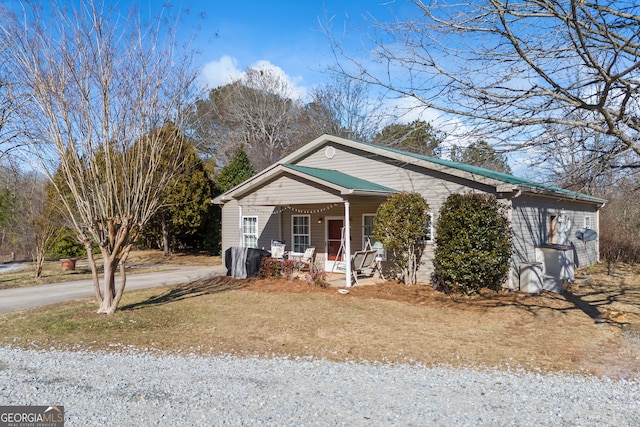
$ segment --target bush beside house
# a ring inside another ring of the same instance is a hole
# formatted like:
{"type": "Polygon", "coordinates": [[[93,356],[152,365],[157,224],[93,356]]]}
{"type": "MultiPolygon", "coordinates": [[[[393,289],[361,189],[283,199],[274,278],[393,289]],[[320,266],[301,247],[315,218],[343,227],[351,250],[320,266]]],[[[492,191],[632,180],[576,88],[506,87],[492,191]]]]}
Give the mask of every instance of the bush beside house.
{"type": "Polygon", "coordinates": [[[494,196],[470,193],[468,194],[454,194],[448,197],[441,210],[436,229],[436,244],[434,260],[434,285],[448,289],[454,292],[470,295],[478,292],[481,288],[500,289],[507,277],[511,252],[511,232],[505,209],[494,196]]]}
{"type": "Polygon", "coordinates": [[[391,196],[379,206],[374,222],[374,237],[383,244],[385,248],[392,256],[398,277],[406,284],[411,285],[416,283],[418,267],[424,246],[425,227],[429,220],[429,206],[426,200],[418,193],[401,192],[391,196]]]}

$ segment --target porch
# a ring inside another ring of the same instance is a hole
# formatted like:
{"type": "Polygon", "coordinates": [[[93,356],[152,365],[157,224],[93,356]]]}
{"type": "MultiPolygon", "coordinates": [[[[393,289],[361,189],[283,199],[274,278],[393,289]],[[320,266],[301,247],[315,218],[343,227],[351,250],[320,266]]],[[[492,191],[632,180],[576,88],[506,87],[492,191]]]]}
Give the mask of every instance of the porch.
{"type": "Polygon", "coordinates": [[[339,280],[346,286],[346,278],[352,274],[350,263],[344,262],[357,252],[367,250],[375,251],[379,257],[379,268],[385,261],[385,254],[382,245],[377,243],[373,235],[373,225],[377,208],[385,199],[379,198],[375,199],[368,198],[352,202],[305,205],[268,206],[240,205],[241,231],[240,241],[250,247],[270,250],[274,241],[284,243],[284,253],[303,254],[307,248],[315,248],[315,259],[314,264],[332,276],[332,282],[339,280]]]}
{"type": "MultiPolygon", "coordinates": [[[[223,204],[223,247],[236,246],[270,249],[271,241],[276,240],[284,243],[286,252],[302,253],[309,247],[315,247],[316,264],[328,271],[335,271],[334,264],[349,259],[354,251],[372,247],[375,243],[373,237],[373,221],[379,205],[396,190],[337,171],[289,164],[279,164],[254,180],[249,180],[242,188],[219,197],[216,202],[223,204]]],[[[350,263],[345,263],[346,276],[350,278],[350,263]]],[[[380,247],[381,257],[386,256],[380,247]]]]}

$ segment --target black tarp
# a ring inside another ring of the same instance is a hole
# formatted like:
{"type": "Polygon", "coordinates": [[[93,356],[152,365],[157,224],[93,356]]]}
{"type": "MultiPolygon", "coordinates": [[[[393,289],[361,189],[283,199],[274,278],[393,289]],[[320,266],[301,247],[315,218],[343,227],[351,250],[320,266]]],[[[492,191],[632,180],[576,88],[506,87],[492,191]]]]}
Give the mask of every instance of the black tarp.
{"type": "Polygon", "coordinates": [[[225,266],[227,269],[227,276],[238,278],[253,277],[258,276],[260,272],[261,260],[264,257],[270,257],[270,252],[262,249],[246,248],[236,248],[230,247],[225,252],[225,266]],[[235,260],[239,256],[244,257],[244,270],[236,267],[241,264],[243,260],[235,260]]]}

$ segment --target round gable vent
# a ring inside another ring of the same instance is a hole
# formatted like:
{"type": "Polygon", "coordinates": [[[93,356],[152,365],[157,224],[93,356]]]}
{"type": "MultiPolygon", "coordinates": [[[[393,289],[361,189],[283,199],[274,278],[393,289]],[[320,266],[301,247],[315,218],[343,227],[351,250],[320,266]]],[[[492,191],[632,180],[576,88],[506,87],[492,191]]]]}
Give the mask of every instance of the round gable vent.
{"type": "Polygon", "coordinates": [[[335,149],[331,146],[327,146],[325,150],[325,156],[329,159],[333,158],[335,155],[335,149]]]}

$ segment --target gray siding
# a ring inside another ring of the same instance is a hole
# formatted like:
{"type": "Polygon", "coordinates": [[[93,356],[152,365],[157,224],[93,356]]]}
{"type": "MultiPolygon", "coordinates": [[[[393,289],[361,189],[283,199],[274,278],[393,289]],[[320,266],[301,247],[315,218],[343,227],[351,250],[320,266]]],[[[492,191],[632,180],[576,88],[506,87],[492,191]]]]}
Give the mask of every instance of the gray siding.
{"type": "Polygon", "coordinates": [[[512,280],[515,288],[517,289],[519,264],[529,261],[535,261],[535,245],[551,243],[559,243],[558,224],[552,222],[552,217],[558,218],[563,211],[572,224],[567,233],[567,244],[574,246],[573,256],[577,266],[582,267],[593,264],[599,261],[599,245],[597,240],[585,243],[577,239],[575,233],[585,227],[585,217],[590,217],[591,228],[599,233],[598,224],[598,213],[596,207],[592,205],[569,200],[555,200],[548,197],[523,195],[512,199],[511,221],[513,234],[512,280]],[[555,227],[555,232],[551,229],[555,227]]]}
{"type": "MultiPolygon", "coordinates": [[[[258,229],[259,236],[258,241],[258,248],[269,250],[272,238],[275,240],[280,239],[280,219],[279,215],[273,213],[276,208],[267,206],[260,206],[256,207],[242,206],[242,216],[248,216],[257,217],[258,229]]],[[[224,257],[224,251],[230,247],[236,246],[240,246],[240,207],[236,201],[231,201],[222,206],[222,254],[224,257]]]]}
{"type": "Polygon", "coordinates": [[[236,201],[232,200],[222,206],[222,250],[223,256],[226,249],[230,247],[239,245],[239,216],[238,205],[236,201]]]}
{"type": "Polygon", "coordinates": [[[267,183],[258,190],[241,199],[242,205],[261,205],[272,206],[296,204],[307,204],[327,202],[341,202],[342,198],[337,194],[328,193],[326,189],[310,181],[302,180],[292,176],[282,176],[268,183],[267,183]]]}
{"type": "Polygon", "coordinates": [[[350,175],[401,191],[417,192],[423,195],[433,211],[439,211],[441,204],[450,194],[473,190],[484,192],[491,192],[491,188],[474,182],[465,180],[452,176],[430,171],[428,176],[423,169],[415,166],[391,161],[372,154],[339,146],[334,146],[336,154],[333,158],[327,159],[324,155],[324,148],[299,161],[298,165],[341,171],[350,175]]]}

